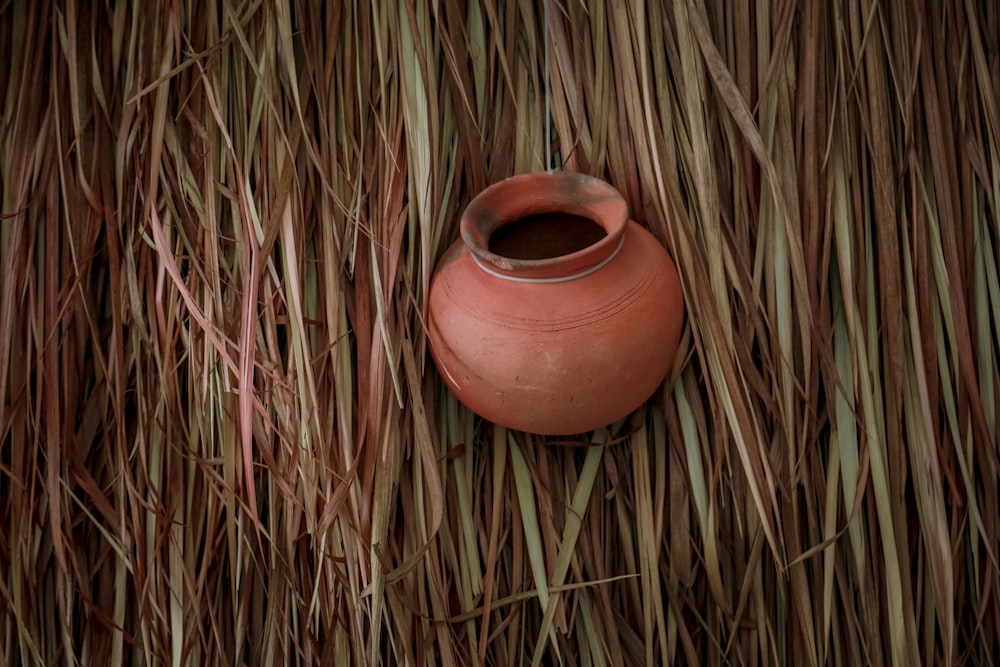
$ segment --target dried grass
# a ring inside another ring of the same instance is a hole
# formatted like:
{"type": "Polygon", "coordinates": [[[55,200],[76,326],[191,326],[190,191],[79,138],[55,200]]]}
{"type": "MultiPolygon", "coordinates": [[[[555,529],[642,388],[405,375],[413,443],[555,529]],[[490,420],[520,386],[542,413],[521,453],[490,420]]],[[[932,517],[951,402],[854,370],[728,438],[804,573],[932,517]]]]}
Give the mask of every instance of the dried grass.
{"type": "Polygon", "coordinates": [[[689,323],[673,375],[660,393],[628,420],[576,442],[554,442],[481,423],[448,394],[425,353],[424,306],[434,262],[457,235],[456,220],[465,203],[491,181],[545,166],[542,0],[337,3],[275,2],[88,3],[14,0],[0,9],[0,236],[0,664],[146,664],[996,664],[1000,657],[998,438],[1000,332],[1000,111],[1000,12],[993,3],[727,3],[550,0],[553,154],[558,165],[608,178],[678,260],[686,290],[689,323]]]}

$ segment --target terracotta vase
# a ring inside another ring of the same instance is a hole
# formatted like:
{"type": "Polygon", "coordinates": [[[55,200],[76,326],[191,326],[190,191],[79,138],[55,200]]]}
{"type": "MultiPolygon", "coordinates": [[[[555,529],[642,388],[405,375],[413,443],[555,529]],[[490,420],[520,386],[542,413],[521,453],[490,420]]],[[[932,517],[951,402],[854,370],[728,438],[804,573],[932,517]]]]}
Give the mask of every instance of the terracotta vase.
{"type": "Polygon", "coordinates": [[[593,430],[627,416],[654,393],[670,369],[679,342],[684,312],[682,291],[676,267],[657,239],[629,218],[625,199],[608,183],[586,175],[560,172],[523,174],[492,185],[472,200],[461,218],[461,239],[448,250],[433,275],[429,297],[428,329],[431,353],[443,377],[461,402],[486,419],[514,429],[541,434],[566,435],[593,430]]]}

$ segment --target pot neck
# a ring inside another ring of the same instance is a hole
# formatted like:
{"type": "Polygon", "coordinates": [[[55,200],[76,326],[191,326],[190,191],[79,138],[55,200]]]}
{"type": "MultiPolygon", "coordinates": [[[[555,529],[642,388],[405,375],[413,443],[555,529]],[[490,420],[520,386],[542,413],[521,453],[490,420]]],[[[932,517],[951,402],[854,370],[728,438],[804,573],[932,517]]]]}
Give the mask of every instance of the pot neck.
{"type": "Polygon", "coordinates": [[[498,278],[520,282],[563,282],[578,279],[596,272],[612,261],[622,247],[628,218],[627,206],[621,194],[605,181],[583,174],[558,171],[525,174],[507,179],[490,186],[473,199],[463,214],[460,225],[463,240],[468,247],[477,266],[486,273],[498,278]],[[490,251],[490,237],[505,225],[527,218],[549,215],[575,216],[594,222],[604,230],[605,235],[594,243],[570,253],[541,259],[517,259],[490,251]]]}

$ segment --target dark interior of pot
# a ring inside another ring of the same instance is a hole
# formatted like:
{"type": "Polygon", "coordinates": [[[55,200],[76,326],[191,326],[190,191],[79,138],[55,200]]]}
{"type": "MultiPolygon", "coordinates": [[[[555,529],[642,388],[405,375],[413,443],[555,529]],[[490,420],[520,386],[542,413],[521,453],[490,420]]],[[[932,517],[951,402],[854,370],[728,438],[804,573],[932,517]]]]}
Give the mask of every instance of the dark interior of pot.
{"type": "Polygon", "coordinates": [[[605,229],[589,218],[561,212],[552,212],[523,217],[505,224],[493,232],[489,240],[489,252],[511,259],[526,260],[548,259],[570,254],[589,247],[606,236],[605,229]]]}

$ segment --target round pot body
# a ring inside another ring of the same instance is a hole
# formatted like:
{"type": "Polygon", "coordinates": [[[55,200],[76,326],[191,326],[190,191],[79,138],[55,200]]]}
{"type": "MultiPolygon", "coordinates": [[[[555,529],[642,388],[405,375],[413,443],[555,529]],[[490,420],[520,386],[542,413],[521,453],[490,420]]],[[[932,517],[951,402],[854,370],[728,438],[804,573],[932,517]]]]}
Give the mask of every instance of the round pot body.
{"type": "Polygon", "coordinates": [[[488,187],[469,204],[461,220],[461,238],[443,256],[432,279],[429,297],[428,331],[432,356],[445,380],[460,401],[487,420],[518,430],[547,435],[570,435],[596,429],[625,417],[652,396],[670,369],[679,342],[684,312],[682,292],[676,267],[657,239],[629,218],[625,199],[608,183],[586,175],[564,172],[519,175],[488,187]]]}

